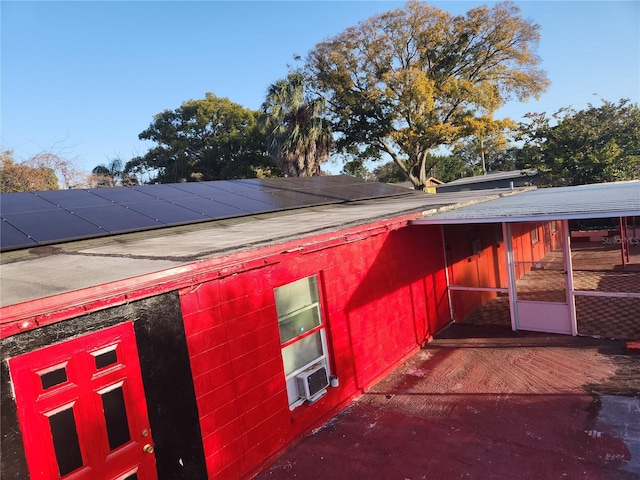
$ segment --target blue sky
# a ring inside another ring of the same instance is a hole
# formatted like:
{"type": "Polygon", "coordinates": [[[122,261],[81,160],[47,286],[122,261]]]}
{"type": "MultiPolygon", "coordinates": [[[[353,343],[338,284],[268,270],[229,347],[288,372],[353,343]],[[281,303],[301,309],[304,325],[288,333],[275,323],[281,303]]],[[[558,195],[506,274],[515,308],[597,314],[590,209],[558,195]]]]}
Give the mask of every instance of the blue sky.
{"type": "MultiPolygon", "coordinates": [[[[49,149],[75,161],[85,172],[117,156],[125,161],[146,152],[152,144],[138,140],[138,134],[148,127],[156,113],[179,107],[184,100],[203,98],[207,91],[253,109],[259,109],[269,84],[285,76],[295,53],[304,57],[315,44],[374,14],[401,7],[405,2],[375,1],[197,1],[193,2],[149,1],[95,1],[43,2],[1,0],[0,6],[1,24],[1,78],[0,143],[3,149],[11,149],[19,160],[49,149]]],[[[524,1],[516,2],[525,17],[542,26],[538,52],[552,85],[539,101],[509,103],[499,113],[519,121],[526,112],[552,112],[566,105],[582,110],[589,103],[600,105],[600,98],[613,101],[628,97],[638,104],[640,97],[640,1],[524,1]]],[[[454,14],[462,14],[472,7],[488,2],[450,1],[430,2],[454,14]]]]}

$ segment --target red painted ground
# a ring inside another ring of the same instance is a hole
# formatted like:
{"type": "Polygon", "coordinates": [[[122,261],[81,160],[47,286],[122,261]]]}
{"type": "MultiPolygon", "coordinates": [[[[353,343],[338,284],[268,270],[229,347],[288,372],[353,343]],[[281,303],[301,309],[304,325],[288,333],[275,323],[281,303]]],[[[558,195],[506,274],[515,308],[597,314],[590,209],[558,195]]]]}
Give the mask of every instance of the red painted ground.
{"type": "Polygon", "coordinates": [[[629,463],[631,453],[622,441],[595,424],[599,406],[598,397],[590,391],[611,392],[640,396],[640,357],[624,355],[626,344],[617,342],[536,334],[516,334],[501,328],[453,326],[329,423],[291,448],[271,466],[257,476],[257,480],[312,479],[412,479],[639,479],[640,474],[621,470],[629,463]]]}

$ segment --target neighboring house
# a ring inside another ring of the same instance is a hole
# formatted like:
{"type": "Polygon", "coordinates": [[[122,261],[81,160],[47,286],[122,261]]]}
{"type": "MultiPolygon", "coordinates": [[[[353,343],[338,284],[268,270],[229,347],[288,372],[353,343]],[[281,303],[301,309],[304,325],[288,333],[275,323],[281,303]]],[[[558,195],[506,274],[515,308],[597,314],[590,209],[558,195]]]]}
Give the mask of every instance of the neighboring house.
{"type": "Polygon", "coordinates": [[[477,190],[522,187],[536,185],[539,180],[539,174],[537,170],[533,169],[518,170],[505,172],[493,172],[483,175],[463,178],[437,186],[437,193],[477,190]]]}
{"type": "Polygon", "coordinates": [[[444,184],[445,183],[441,181],[434,177],[429,177],[425,183],[426,187],[426,192],[432,194],[433,194],[437,193],[437,187],[444,184]]]}
{"type": "MultiPolygon", "coordinates": [[[[434,194],[436,193],[436,189],[439,185],[443,185],[443,182],[439,180],[434,177],[429,177],[425,183],[426,188],[425,191],[427,193],[434,194]]],[[[412,182],[408,181],[401,182],[393,183],[393,185],[400,186],[409,189],[414,189],[412,182]]]]}
{"type": "MultiPolygon", "coordinates": [[[[537,191],[499,190],[428,195],[392,186],[341,176],[329,177],[247,180],[8,194],[0,196],[2,223],[1,286],[1,478],[6,479],[42,478],[85,479],[230,479],[251,477],[291,443],[333,416],[456,319],[460,320],[503,293],[513,296],[514,328],[553,330],[554,326],[527,323],[512,286],[536,262],[554,250],[566,230],[566,211],[538,219],[535,212],[508,218],[514,200],[526,205],[541,203],[524,198],[537,191]],[[476,217],[474,208],[495,204],[490,217],[476,217]],[[530,263],[516,265],[503,254],[509,250],[530,263]]],[[[627,183],[612,201],[630,197],[627,183]]],[[[557,190],[569,198],[581,186],[557,190]]]]}

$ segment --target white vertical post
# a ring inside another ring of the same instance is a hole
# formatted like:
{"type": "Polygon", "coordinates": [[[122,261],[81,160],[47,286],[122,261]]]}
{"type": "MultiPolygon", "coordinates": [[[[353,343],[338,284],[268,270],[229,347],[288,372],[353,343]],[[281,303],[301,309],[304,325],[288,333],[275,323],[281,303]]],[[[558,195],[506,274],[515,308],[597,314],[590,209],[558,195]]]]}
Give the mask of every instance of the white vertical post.
{"type": "Polygon", "coordinates": [[[516,288],[515,267],[511,227],[511,223],[502,222],[503,238],[505,245],[505,252],[507,263],[508,283],[509,301],[511,321],[512,330],[517,332],[519,325],[517,310],[517,295],[516,288]]]}
{"type": "Polygon", "coordinates": [[[565,276],[566,299],[568,306],[569,314],[569,318],[571,325],[571,334],[576,337],[577,334],[577,322],[575,304],[575,297],[573,279],[573,275],[570,240],[570,232],[568,222],[566,219],[561,221],[562,246],[563,252],[565,276]]]}

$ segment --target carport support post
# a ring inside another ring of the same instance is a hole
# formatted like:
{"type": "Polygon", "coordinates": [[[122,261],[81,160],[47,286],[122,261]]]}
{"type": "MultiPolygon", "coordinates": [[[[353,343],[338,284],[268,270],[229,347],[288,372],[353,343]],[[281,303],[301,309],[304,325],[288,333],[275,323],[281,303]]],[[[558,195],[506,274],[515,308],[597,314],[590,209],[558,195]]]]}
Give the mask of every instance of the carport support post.
{"type": "Polygon", "coordinates": [[[510,313],[512,330],[517,332],[519,324],[517,316],[516,302],[517,300],[516,288],[515,269],[513,251],[513,245],[511,233],[511,223],[502,222],[503,237],[505,244],[505,252],[507,264],[509,301],[510,313]]]}
{"type": "Polygon", "coordinates": [[[569,313],[571,324],[571,332],[573,336],[577,336],[577,324],[575,304],[575,297],[573,279],[573,273],[571,251],[571,235],[569,227],[568,220],[561,220],[562,244],[564,261],[565,277],[566,300],[568,305],[569,313]]]}

